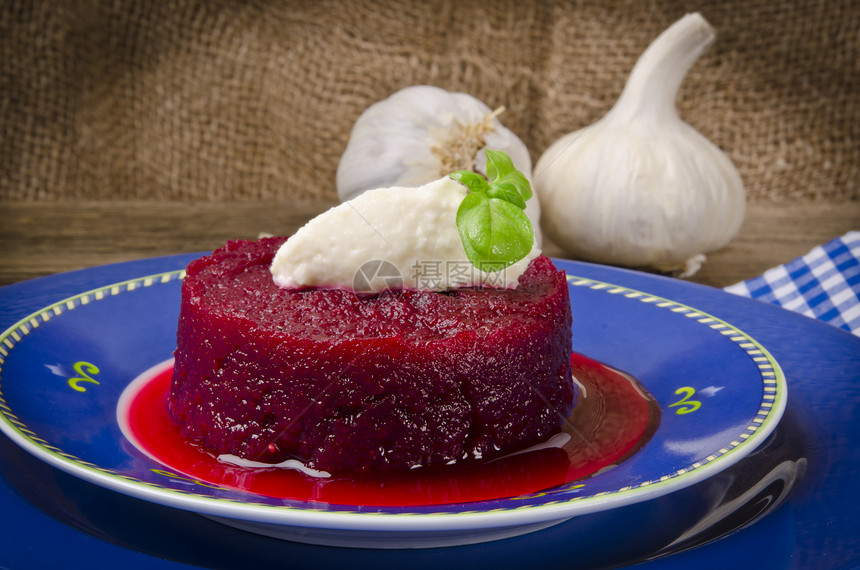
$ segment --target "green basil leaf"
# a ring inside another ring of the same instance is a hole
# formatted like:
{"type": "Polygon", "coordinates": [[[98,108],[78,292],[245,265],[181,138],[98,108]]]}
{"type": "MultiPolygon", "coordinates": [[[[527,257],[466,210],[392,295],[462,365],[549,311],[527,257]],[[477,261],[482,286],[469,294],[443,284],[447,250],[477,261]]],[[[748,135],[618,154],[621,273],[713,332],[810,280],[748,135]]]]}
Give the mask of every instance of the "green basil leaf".
{"type": "Polygon", "coordinates": [[[492,198],[497,198],[509,202],[522,209],[526,209],[526,204],[522,197],[518,188],[512,183],[492,184],[487,194],[492,198]]]}
{"type": "Polygon", "coordinates": [[[481,175],[475,172],[463,170],[449,174],[449,177],[464,184],[468,188],[470,192],[485,192],[489,190],[489,185],[486,179],[481,175]]]}
{"type": "Polygon", "coordinates": [[[456,217],[456,224],[467,256],[473,265],[486,272],[500,271],[525,257],[531,250],[534,240],[534,232],[530,221],[524,212],[526,201],[532,197],[531,187],[527,178],[515,168],[509,156],[505,152],[486,149],[487,163],[487,178],[470,171],[458,171],[448,176],[466,185],[469,191],[459,206],[456,217]]]}
{"type": "Polygon", "coordinates": [[[516,169],[510,157],[505,152],[486,149],[487,163],[487,176],[490,187],[500,184],[509,184],[516,188],[523,201],[529,200],[532,196],[532,192],[530,184],[526,176],[516,169]]]}
{"type": "Polygon", "coordinates": [[[489,149],[485,149],[487,161],[486,171],[488,180],[491,184],[500,178],[516,170],[510,157],[502,151],[498,151],[489,149]]]}
{"type": "Polygon", "coordinates": [[[529,200],[533,195],[529,181],[520,171],[514,171],[499,178],[494,184],[499,185],[510,185],[516,188],[523,201],[529,200]]]}
{"type": "Polygon", "coordinates": [[[483,193],[469,193],[458,208],[456,220],[461,239],[468,258],[479,269],[489,272],[502,270],[523,258],[531,251],[534,235],[530,221],[521,208],[507,201],[490,197],[483,193]]]}

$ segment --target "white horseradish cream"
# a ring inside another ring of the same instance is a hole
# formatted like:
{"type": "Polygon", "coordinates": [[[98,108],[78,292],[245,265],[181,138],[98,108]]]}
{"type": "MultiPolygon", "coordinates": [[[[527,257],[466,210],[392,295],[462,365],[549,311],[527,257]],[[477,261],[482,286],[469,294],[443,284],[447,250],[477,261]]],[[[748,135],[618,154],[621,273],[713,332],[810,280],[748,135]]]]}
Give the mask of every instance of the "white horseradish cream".
{"type": "Polygon", "coordinates": [[[331,474],[325,471],[317,470],[308,467],[300,461],[295,459],[289,459],[277,464],[270,464],[244,459],[235,455],[229,454],[223,454],[216,457],[219,462],[246,468],[269,468],[292,469],[314,478],[330,478],[331,474]]]}
{"type": "Polygon", "coordinates": [[[542,253],[536,246],[522,259],[503,270],[491,273],[480,271],[468,260],[456,224],[456,213],[468,190],[448,176],[420,187],[388,187],[368,191],[323,213],[310,221],[284,243],[275,255],[271,268],[275,284],[285,288],[313,287],[349,289],[364,293],[377,293],[390,288],[398,288],[443,291],[460,287],[479,286],[513,288],[531,261],[542,253]]]}

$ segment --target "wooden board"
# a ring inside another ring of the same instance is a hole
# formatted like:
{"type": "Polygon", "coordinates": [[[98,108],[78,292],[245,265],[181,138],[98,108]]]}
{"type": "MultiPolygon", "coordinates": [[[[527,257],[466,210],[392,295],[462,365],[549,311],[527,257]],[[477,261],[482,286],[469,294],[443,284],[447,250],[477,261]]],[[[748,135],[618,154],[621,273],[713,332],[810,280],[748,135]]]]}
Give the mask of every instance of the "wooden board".
{"type": "MultiPolygon", "coordinates": [[[[138,202],[72,202],[66,203],[8,202],[0,204],[0,286],[49,274],[104,264],[176,253],[212,250],[230,239],[252,239],[263,233],[289,235],[311,218],[334,203],[238,202],[180,203],[138,202]]],[[[760,274],[768,268],[785,263],[850,230],[860,230],[860,202],[837,203],[773,204],[751,203],[740,233],[726,248],[710,254],[702,269],[689,280],[716,287],[722,287],[760,274]]],[[[567,257],[558,247],[548,243],[543,247],[548,256],[567,257]]]]}

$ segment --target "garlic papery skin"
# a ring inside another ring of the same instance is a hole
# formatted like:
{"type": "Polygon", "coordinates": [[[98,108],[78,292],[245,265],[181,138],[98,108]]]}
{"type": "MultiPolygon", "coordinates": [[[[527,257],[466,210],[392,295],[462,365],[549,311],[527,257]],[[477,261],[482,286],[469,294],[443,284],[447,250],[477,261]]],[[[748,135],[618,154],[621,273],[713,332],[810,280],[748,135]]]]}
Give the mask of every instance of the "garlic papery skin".
{"type": "MultiPolygon", "coordinates": [[[[478,99],[468,94],[451,92],[435,86],[417,85],[404,88],[367,108],[354,124],[348,143],[339,163],[336,178],[337,193],[341,201],[347,201],[368,190],[387,186],[418,187],[459,170],[472,170],[486,175],[485,148],[502,151],[509,155],[515,167],[532,182],[532,161],[526,145],[499,121],[500,108],[494,111],[478,99]]],[[[536,245],[540,245],[540,204],[534,196],[527,203],[526,213],[532,222],[536,245]]]]}
{"type": "Polygon", "coordinates": [[[662,33],[639,58],[616,105],[598,122],[559,139],[544,152],[536,165],[534,185],[541,202],[543,228],[549,238],[573,257],[595,262],[639,268],[649,268],[684,276],[693,275],[704,259],[704,254],[725,246],[739,231],[745,214],[746,193],[738,171],[725,153],[679,117],[674,101],[685,74],[714,38],[714,31],[700,14],[688,14],[662,33]]]}

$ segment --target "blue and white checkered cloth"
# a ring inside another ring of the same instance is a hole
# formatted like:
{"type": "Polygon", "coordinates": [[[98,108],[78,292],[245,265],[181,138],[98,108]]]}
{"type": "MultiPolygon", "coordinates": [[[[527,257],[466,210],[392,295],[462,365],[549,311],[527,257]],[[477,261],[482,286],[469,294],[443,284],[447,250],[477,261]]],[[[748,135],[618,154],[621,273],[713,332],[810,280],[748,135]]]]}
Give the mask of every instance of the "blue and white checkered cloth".
{"type": "Polygon", "coordinates": [[[807,254],[788,263],[768,270],[760,276],[725,288],[729,292],[762,300],[825,322],[860,336],[860,231],[852,231],[821,246],[816,247],[807,254]]]}

